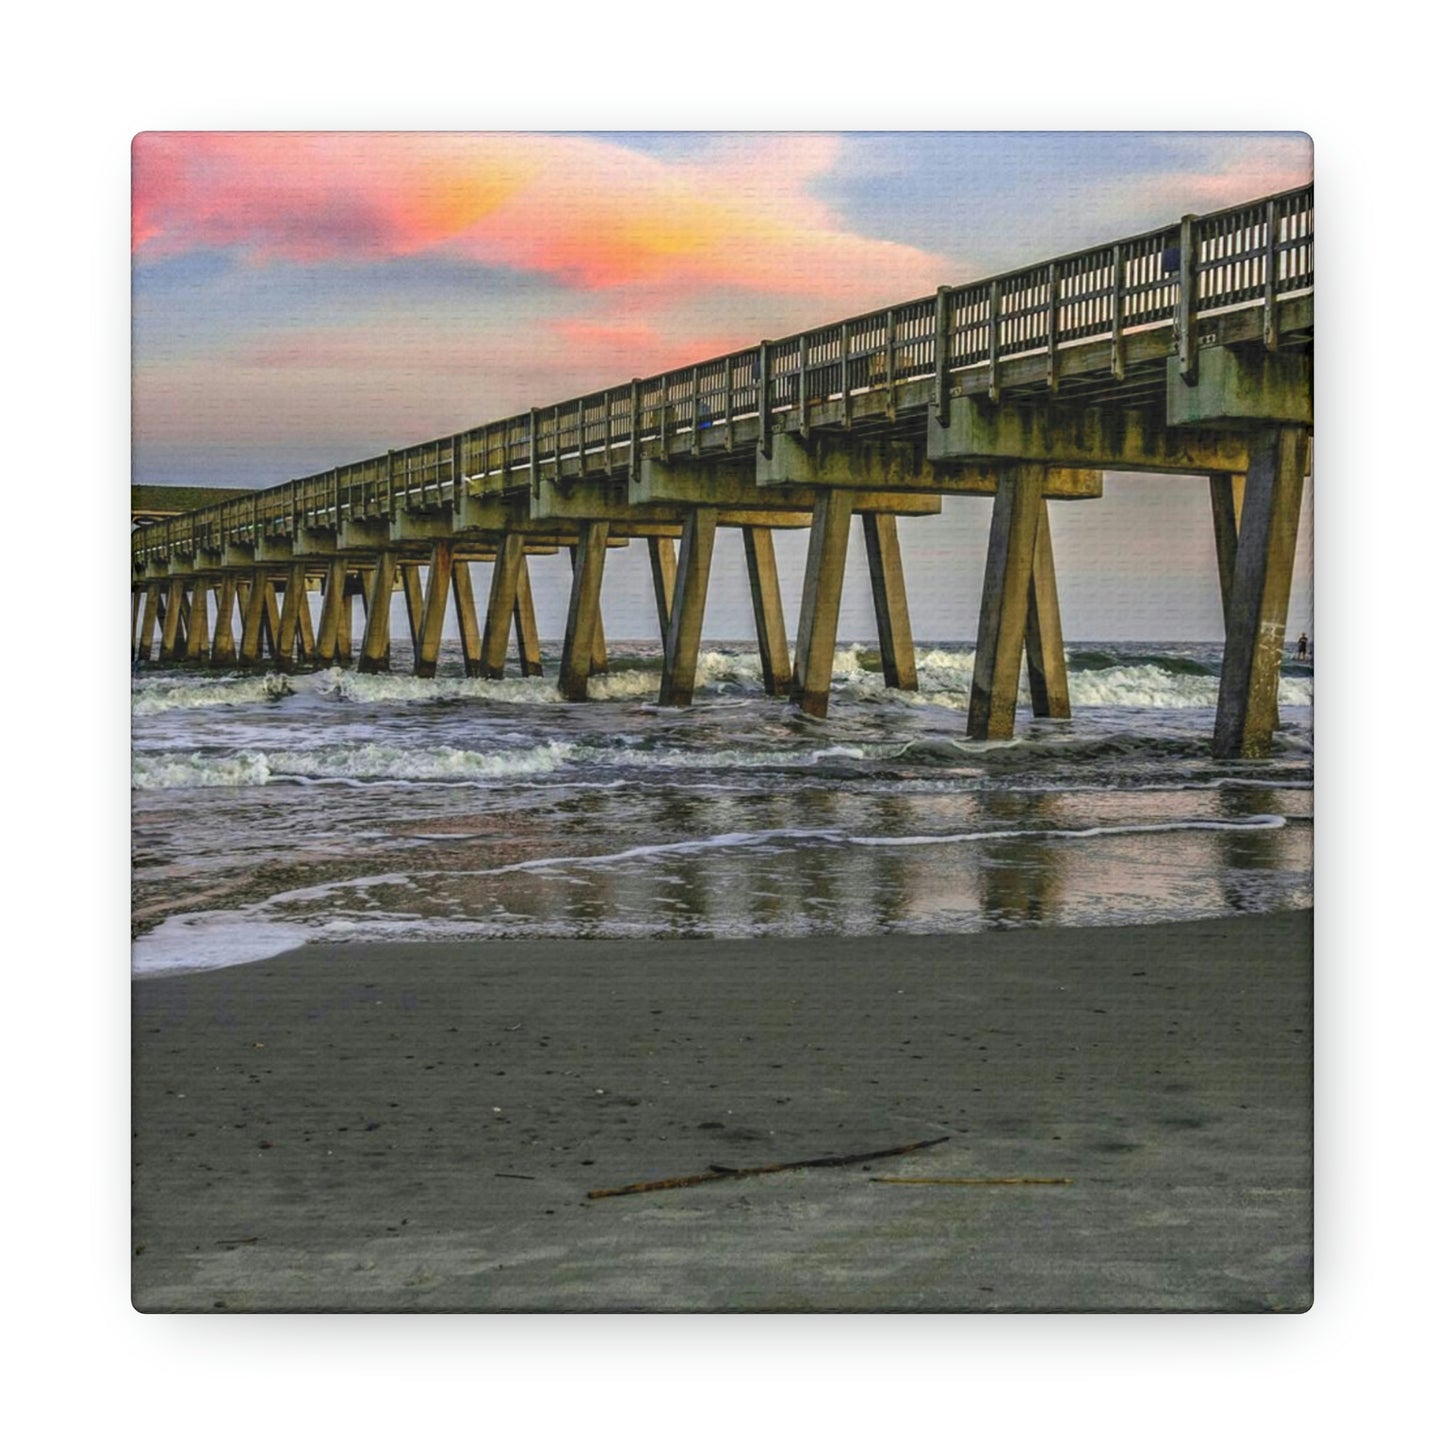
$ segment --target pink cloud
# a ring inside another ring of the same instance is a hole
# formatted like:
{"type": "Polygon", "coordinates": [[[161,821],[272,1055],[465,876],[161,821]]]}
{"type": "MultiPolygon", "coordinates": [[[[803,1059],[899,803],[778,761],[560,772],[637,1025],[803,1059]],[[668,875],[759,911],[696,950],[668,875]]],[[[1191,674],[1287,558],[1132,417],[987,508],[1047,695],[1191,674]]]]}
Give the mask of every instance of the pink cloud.
{"type": "Polygon", "coordinates": [[[932,288],[947,269],[945,261],[915,248],[852,234],[808,188],[837,161],[837,138],[813,135],[721,136],[703,160],[674,163],[592,137],[564,135],[154,134],[139,136],[134,149],[133,247],[142,260],[207,247],[238,247],[255,260],[368,260],[430,252],[545,274],[582,291],[634,286],[675,293],[717,286],[819,296],[915,294],[932,288]]]}

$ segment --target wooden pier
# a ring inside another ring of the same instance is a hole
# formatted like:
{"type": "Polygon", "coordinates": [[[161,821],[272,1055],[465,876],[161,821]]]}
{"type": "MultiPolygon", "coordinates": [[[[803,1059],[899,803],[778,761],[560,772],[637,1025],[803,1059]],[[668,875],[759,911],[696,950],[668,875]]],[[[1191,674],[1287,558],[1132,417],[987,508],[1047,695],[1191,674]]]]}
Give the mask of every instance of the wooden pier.
{"type": "Polygon", "coordinates": [[[994,497],[967,730],[975,739],[1012,736],[1023,660],[1035,716],[1067,717],[1069,701],[1048,504],[1101,497],[1105,470],[1173,474],[1208,484],[1227,636],[1213,747],[1220,757],[1258,756],[1270,748],[1303,483],[1312,465],[1313,191],[1308,186],[795,335],[171,516],[152,496],[132,537],[134,658],[230,668],[350,665],[372,672],[390,667],[390,594],[403,590],[418,676],[434,676],[446,607],[455,607],[468,674],[501,677],[513,634],[520,673],[541,673],[527,557],[569,549],[573,573],[557,687],[578,703],[607,659],[601,592],[608,550],[640,541],[649,551],[665,660],[659,702],[680,706],[692,701],[717,527],[741,529],[766,688],[815,716],[826,715],[849,530],[855,513],[862,519],[886,685],[914,689],[917,680],[896,518],[937,514],[946,494],[994,497]],[[774,556],[773,529],[811,530],[791,663],[774,556]],[[484,612],[472,592],[472,562],[493,564],[484,612]],[[319,584],[323,603],[315,625],[304,594],[319,584]],[[351,635],[355,597],[366,620],[359,642],[351,635]]]}

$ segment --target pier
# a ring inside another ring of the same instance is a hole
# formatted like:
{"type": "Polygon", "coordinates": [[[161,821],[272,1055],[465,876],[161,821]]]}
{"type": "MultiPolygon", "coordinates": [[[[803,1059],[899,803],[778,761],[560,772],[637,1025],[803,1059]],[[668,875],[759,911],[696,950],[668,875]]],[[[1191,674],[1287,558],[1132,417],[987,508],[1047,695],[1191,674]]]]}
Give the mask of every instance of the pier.
{"type": "Polygon", "coordinates": [[[390,596],[403,591],[417,675],[434,676],[446,608],[454,607],[469,675],[541,674],[528,557],[570,550],[573,572],[557,685],[564,699],[585,702],[589,677],[608,666],[601,590],[608,551],[638,543],[648,550],[665,659],[658,702],[685,706],[693,696],[717,528],[741,529],[765,687],[813,716],[826,716],[848,539],[854,513],[862,519],[885,684],[916,689],[916,669],[897,519],[938,514],[944,495],[993,497],[967,730],[977,740],[1012,736],[1024,663],[1033,715],[1067,718],[1070,706],[1048,505],[1100,498],[1105,471],[1168,474],[1209,488],[1226,640],[1213,745],[1217,757],[1262,756],[1271,744],[1302,493],[1312,467],[1313,191],[1307,186],[872,312],[273,486],[196,505],[194,488],[173,515],[160,488],[137,488],[132,537],[132,647],[137,662],[239,668],[351,665],[372,673],[390,668],[390,596]],[[802,599],[790,654],[772,540],[775,528],[809,529],[802,599]],[[473,596],[470,563],[492,564],[486,598],[473,596]],[[306,592],[320,588],[322,608],[314,620],[306,592]]]}

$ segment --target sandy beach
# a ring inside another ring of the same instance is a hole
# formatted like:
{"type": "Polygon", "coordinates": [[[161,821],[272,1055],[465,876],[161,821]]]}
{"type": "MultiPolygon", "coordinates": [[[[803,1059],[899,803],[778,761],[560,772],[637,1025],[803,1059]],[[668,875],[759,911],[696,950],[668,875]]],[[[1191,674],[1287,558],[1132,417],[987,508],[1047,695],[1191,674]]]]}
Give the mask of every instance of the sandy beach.
{"type": "Polygon", "coordinates": [[[718,1310],[1304,1310],[1312,1302],[1310,912],[1119,928],[1022,930],[950,937],[769,941],[584,941],[313,947],[228,970],[138,979],[133,986],[133,1301],[141,1311],[718,1310]],[[946,1134],[947,1142],[891,1161],[791,1171],[590,1202],[588,1190],[705,1171],[883,1150],[946,1134]],[[896,1184],[885,1179],[1002,1178],[1068,1178],[1068,1185],[896,1184]]]}

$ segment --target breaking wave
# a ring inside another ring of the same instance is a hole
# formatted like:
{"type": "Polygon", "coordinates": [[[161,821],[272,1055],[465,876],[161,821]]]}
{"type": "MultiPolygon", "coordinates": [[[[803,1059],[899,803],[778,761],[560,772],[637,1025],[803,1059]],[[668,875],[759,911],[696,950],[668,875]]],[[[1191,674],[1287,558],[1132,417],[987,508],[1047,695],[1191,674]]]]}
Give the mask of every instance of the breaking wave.
{"type": "Polygon", "coordinates": [[[152,715],[177,709],[261,703],[280,699],[292,694],[293,688],[289,679],[280,673],[248,676],[227,675],[215,677],[148,677],[136,680],[132,693],[132,714],[138,716],[152,715]]]}
{"type": "Polygon", "coordinates": [[[244,750],[231,755],[137,753],[133,758],[132,785],[135,789],[256,786],[271,783],[341,782],[364,783],[387,781],[460,783],[518,779],[553,773],[565,766],[575,751],[573,744],[555,741],[532,747],[485,753],[450,747],[407,749],[380,743],[291,751],[244,750]]]}

